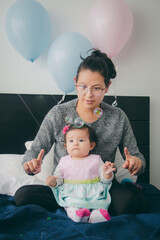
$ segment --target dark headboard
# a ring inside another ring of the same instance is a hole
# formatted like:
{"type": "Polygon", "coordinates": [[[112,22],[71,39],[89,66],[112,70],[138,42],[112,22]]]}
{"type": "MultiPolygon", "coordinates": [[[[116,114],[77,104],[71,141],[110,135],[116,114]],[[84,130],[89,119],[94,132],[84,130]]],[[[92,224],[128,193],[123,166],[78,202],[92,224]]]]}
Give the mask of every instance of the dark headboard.
{"type": "MultiPolygon", "coordinates": [[[[23,154],[25,150],[24,143],[29,140],[33,140],[45,115],[46,115],[48,111],[62,99],[62,95],[49,95],[27,94],[0,94],[0,154],[10,154],[8,153],[23,154]]],[[[119,96],[117,98],[118,105],[127,115],[130,121],[135,135],[137,140],[138,146],[140,150],[144,155],[146,159],[147,165],[145,173],[139,177],[139,181],[149,182],[149,133],[150,107],[150,101],[149,97],[119,96]]],[[[113,96],[105,96],[104,101],[110,104],[115,100],[113,96]]],[[[65,98],[65,102],[70,100],[76,97],[76,95],[67,95],[65,98]]]]}

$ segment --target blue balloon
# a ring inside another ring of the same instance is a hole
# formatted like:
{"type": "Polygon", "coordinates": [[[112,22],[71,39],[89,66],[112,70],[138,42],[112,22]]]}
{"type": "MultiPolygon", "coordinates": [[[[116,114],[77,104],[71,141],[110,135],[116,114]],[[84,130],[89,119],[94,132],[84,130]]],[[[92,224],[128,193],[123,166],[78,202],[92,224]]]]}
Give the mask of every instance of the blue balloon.
{"type": "Polygon", "coordinates": [[[76,76],[77,69],[82,60],[80,57],[80,54],[83,58],[88,56],[87,55],[87,51],[91,49],[93,47],[89,40],[83,35],[79,33],[75,32],[66,32],[57,37],[53,42],[49,50],[48,55],[48,63],[49,69],[53,78],[56,82],[60,89],[65,93],[69,93],[75,90],[74,81],[74,76],[76,76]]]}
{"type": "Polygon", "coordinates": [[[6,32],[9,40],[13,46],[24,58],[28,60],[33,61],[38,58],[48,45],[51,38],[51,28],[52,30],[50,18],[47,12],[42,5],[34,0],[19,0],[12,5],[9,9],[6,16],[6,32]]]}

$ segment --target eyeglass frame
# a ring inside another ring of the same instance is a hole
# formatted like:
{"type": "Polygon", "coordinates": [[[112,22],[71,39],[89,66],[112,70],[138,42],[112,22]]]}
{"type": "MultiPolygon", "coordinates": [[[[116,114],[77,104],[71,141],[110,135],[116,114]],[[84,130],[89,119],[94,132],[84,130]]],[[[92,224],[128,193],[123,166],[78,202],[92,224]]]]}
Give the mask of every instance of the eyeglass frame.
{"type": "Polygon", "coordinates": [[[106,88],[96,87],[102,90],[101,94],[97,95],[92,92],[92,90],[94,87],[95,86],[91,87],[91,88],[86,85],[81,84],[77,85],[79,84],[75,84],[75,88],[77,89],[77,92],[81,95],[83,95],[87,94],[88,90],[90,89],[93,95],[96,96],[101,96],[103,92],[105,89],[106,88]],[[86,92],[82,94],[78,92],[78,88],[76,87],[79,87],[80,86],[86,86],[85,92],[86,90],[86,92]]]}

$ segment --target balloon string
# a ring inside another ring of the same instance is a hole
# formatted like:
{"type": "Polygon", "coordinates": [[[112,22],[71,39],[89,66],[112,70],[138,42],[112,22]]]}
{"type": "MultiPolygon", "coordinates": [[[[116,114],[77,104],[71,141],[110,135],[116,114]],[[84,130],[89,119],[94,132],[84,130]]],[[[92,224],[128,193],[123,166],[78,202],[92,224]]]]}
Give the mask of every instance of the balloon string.
{"type": "Polygon", "coordinates": [[[112,101],[112,106],[115,107],[118,105],[117,96],[114,90],[112,84],[111,87],[112,94],[114,97],[115,98],[113,102],[112,101]]]}
{"type": "Polygon", "coordinates": [[[65,93],[62,97],[62,99],[56,104],[58,105],[62,102],[64,101],[66,95],[65,93]]]}
{"type": "Polygon", "coordinates": [[[117,97],[118,96],[114,95],[115,100],[112,104],[112,106],[116,107],[118,105],[117,101],[117,97]]]}

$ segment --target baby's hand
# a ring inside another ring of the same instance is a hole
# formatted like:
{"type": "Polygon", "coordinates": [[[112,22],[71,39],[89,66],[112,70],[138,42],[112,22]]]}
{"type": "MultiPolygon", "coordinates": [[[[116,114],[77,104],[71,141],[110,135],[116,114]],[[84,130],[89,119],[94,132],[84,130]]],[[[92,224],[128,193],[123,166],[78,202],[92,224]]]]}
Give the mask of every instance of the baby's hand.
{"type": "Polygon", "coordinates": [[[48,176],[46,180],[46,185],[51,187],[55,187],[57,184],[57,180],[56,182],[57,178],[58,177],[56,177],[52,175],[53,176],[48,176]]]}
{"type": "Polygon", "coordinates": [[[113,163],[106,161],[103,167],[103,174],[104,178],[109,179],[112,177],[112,172],[116,171],[116,168],[114,167],[114,163],[113,163]]]}

